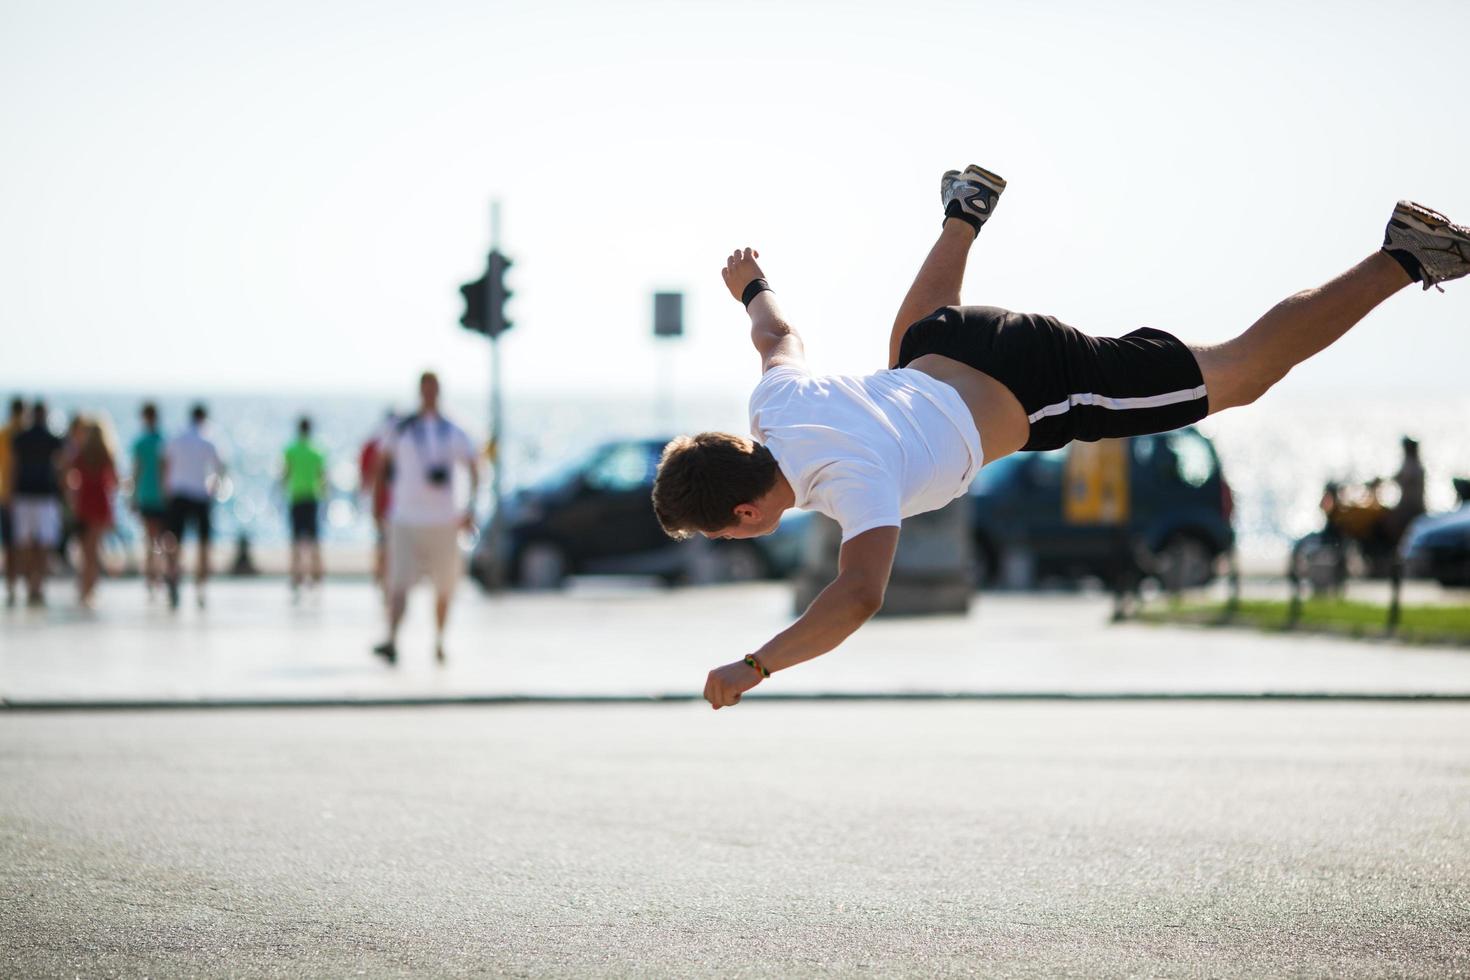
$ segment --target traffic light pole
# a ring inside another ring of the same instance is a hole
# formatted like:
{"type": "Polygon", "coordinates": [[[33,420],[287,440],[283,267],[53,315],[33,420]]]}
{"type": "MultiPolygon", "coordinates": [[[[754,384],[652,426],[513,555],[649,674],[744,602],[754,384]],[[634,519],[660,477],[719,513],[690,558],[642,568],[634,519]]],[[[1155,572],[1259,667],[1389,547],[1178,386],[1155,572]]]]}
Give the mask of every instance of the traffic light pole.
{"type": "MultiPolygon", "coordinates": [[[[488,456],[491,469],[491,487],[492,513],[486,533],[490,535],[490,554],[494,556],[491,566],[491,587],[497,589],[505,585],[507,577],[504,565],[504,541],[502,462],[502,434],[503,404],[502,400],[500,343],[498,334],[490,338],[490,416],[488,456]]],[[[491,201],[491,252],[498,252],[500,243],[500,201],[491,201]]],[[[493,309],[495,300],[491,295],[496,287],[491,276],[487,275],[484,282],[487,295],[486,309],[493,309]]]]}

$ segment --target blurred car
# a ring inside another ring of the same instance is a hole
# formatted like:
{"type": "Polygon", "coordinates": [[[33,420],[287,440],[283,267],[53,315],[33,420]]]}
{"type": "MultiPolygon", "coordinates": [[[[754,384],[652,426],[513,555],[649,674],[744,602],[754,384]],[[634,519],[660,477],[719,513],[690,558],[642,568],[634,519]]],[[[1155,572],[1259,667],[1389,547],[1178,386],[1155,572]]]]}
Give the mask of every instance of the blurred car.
{"type": "Polygon", "coordinates": [[[1077,579],[1094,575],[1107,580],[1118,574],[1121,560],[1131,562],[1135,571],[1157,579],[1170,589],[1203,585],[1214,579],[1219,557],[1233,548],[1233,498],[1211,441],[1193,427],[1127,440],[1129,515],[1125,526],[1069,523],[1064,516],[1063,495],[1066,460],[1073,447],[1041,453],[1017,453],[984,466],[970,488],[978,584],[1006,583],[1025,586],[1046,578],[1077,579]]]}
{"type": "MultiPolygon", "coordinates": [[[[750,540],[707,540],[700,535],[682,542],[666,537],[650,504],[653,480],[665,440],[639,439],[605,443],[546,478],[513,494],[505,503],[506,539],[505,559],[510,583],[524,588],[557,588],[570,575],[629,574],[658,576],[671,584],[696,584],[786,577],[798,563],[806,514],[788,514],[775,534],[750,540]]],[[[470,574],[485,585],[493,562],[490,535],[483,536],[471,558],[470,574]]]]}
{"type": "Polygon", "coordinates": [[[1470,587],[1470,503],[1463,502],[1458,509],[1444,514],[1419,516],[1409,525],[1400,544],[1400,554],[1404,562],[1405,574],[1411,577],[1428,577],[1447,587],[1470,587]]]}

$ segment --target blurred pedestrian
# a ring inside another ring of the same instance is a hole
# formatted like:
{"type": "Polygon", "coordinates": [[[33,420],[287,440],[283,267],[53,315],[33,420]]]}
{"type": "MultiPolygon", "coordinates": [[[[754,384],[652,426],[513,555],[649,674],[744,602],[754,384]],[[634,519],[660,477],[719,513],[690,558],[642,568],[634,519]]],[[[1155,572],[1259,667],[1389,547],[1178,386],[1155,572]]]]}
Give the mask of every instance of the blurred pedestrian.
{"type": "MultiPolygon", "coordinates": [[[[56,556],[64,569],[71,570],[71,541],[79,536],[79,522],[73,507],[72,496],[64,491],[60,496],[61,518],[61,528],[60,537],[55,547],[56,556]]],[[[84,436],[85,415],[79,410],[73,410],[66,425],[62,448],[58,461],[58,472],[63,475],[69,472],[81,448],[84,436]]]]}
{"type": "Polygon", "coordinates": [[[1418,441],[1405,435],[1401,441],[1403,459],[1399,468],[1392,478],[1399,488],[1399,500],[1392,511],[1393,536],[1396,543],[1413,520],[1425,513],[1425,472],[1420,456],[1420,446],[1418,441]]]}
{"type": "Polygon", "coordinates": [[[301,584],[309,576],[312,587],[320,585],[323,573],[319,536],[320,506],[326,487],[326,461],[324,453],[311,438],[312,424],[307,416],[298,421],[297,437],[285,447],[283,481],[288,500],[291,535],[290,580],[293,598],[298,597],[301,584]]]}
{"type": "Polygon", "coordinates": [[[7,419],[0,431],[0,547],[3,551],[5,570],[6,602],[7,608],[15,606],[15,585],[20,576],[18,552],[14,536],[12,506],[14,493],[15,465],[12,449],[13,438],[25,428],[25,407],[22,398],[16,397],[11,400],[7,419]]]}
{"type": "Polygon", "coordinates": [[[157,406],[148,401],[141,407],[142,432],[134,441],[131,448],[132,472],[132,504],[142,523],[144,531],[144,549],[143,568],[146,587],[151,599],[161,579],[168,511],[163,482],[164,439],[159,429],[157,406]]]}
{"type": "Polygon", "coordinates": [[[30,426],[11,438],[11,450],[14,462],[14,494],[12,502],[12,518],[21,569],[27,584],[27,603],[32,606],[44,606],[44,584],[50,556],[61,539],[60,464],[64,441],[49,430],[45,402],[38,400],[32,405],[30,426]]]}
{"type": "Polygon", "coordinates": [[[82,557],[82,563],[78,578],[79,602],[87,608],[92,605],[95,588],[101,572],[101,544],[103,537],[115,524],[111,497],[118,483],[115,456],[102,423],[95,418],[82,420],[81,440],[67,473],[67,485],[78,526],[82,557]]]}
{"type": "Polygon", "coordinates": [[[476,453],[466,433],[439,413],[440,387],[436,375],[428,371],[420,377],[420,406],[416,413],[400,421],[381,444],[377,479],[384,479],[391,464],[392,482],[387,553],[388,611],[388,638],[373,650],[391,664],[397,661],[397,633],[405,611],[408,590],[422,577],[429,576],[435,589],[436,661],[445,662],[444,635],[449,607],[463,564],[456,539],[460,529],[473,530],[473,505],[479,482],[476,453]],[[455,501],[454,472],[462,464],[468,473],[469,500],[463,507],[455,501]]]}
{"type": "Polygon", "coordinates": [[[225,469],[215,445],[204,432],[208,412],[203,404],[196,404],[191,411],[191,421],[187,428],[166,443],[164,454],[164,485],[168,500],[168,525],[164,540],[167,563],[166,581],[171,608],[178,608],[179,601],[183,540],[189,525],[194,526],[198,540],[198,560],[196,568],[196,602],[201,609],[205,606],[205,588],[210,572],[209,557],[212,499],[225,469]]]}
{"type": "Polygon", "coordinates": [[[363,442],[359,455],[359,494],[368,500],[375,528],[374,577],[379,587],[386,590],[386,559],[387,519],[391,494],[392,470],[391,461],[387,464],[381,479],[379,475],[379,461],[382,443],[393,431],[398,421],[394,411],[389,409],[381,426],[363,442]]]}

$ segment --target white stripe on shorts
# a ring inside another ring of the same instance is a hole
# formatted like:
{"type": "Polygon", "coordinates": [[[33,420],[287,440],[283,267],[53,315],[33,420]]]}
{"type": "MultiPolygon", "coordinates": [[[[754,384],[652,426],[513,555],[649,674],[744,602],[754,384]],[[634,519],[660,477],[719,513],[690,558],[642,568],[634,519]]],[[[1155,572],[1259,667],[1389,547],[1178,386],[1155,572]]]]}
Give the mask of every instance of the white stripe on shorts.
{"type": "Polygon", "coordinates": [[[1067,400],[1048,405],[1028,416],[1028,422],[1034,423],[1044,418],[1059,415],[1069,411],[1073,405],[1093,406],[1113,410],[1125,410],[1157,408],[1203,398],[1207,393],[1204,384],[1193,388],[1150,396],[1116,398],[1092,393],[1075,393],[1070,395],[1067,400]]]}

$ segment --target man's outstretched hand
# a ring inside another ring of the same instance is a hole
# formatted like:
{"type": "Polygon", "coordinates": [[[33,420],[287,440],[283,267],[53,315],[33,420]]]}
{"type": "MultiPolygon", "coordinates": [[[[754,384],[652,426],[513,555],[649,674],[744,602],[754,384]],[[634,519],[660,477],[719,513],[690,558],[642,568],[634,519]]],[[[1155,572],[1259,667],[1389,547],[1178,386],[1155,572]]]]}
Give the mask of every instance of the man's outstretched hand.
{"type": "Polygon", "coordinates": [[[715,710],[739,703],[742,694],[758,685],[763,678],[761,674],[742,660],[716,668],[709,673],[703,696],[715,710]]]}
{"type": "Polygon", "coordinates": [[[721,274],[728,290],[737,301],[741,301],[746,287],[752,280],[765,277],[757,262],[758,252],[748,247],[743,249],[738,249],[731,254],[721,274]]]}

